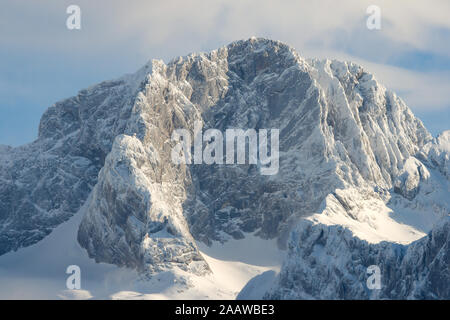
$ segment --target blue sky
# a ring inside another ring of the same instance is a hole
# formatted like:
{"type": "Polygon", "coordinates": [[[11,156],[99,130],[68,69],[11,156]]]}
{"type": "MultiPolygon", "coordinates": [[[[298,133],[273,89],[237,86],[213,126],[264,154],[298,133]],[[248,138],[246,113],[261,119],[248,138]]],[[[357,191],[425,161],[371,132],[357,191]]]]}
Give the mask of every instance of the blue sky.
{"type": "Polygon", "coordinates": [[[331,0],[307,1],[294,0],[280,1],[251,0],[247,1],[214,0],[172,1],[94,1],[78,0],[68,1],[20,0],[12,1],[0,0],[0,144],[18,145],[30,142],[36,138],[39,121],[43,112],[56,101],[74,95],[80,90],[95,83],[133,72],[152,58],[160,58],[167,62],[174,57],[197,51],[209,51],[232,41],[257,36],[281,40],[293,46],[304,57],[332,58],[355,61],[374,74],[388,88],[398,93],[434,135],[450,127],[450,1],[444,0],[419,1],[331,0]],[[81,7],[81,30],[67,30],[66,25],[66,9],[71,3],[81,7]],[[367,30],[366,25],[366,7],[377,4],[381,10],[381,30],[367,30]]]}

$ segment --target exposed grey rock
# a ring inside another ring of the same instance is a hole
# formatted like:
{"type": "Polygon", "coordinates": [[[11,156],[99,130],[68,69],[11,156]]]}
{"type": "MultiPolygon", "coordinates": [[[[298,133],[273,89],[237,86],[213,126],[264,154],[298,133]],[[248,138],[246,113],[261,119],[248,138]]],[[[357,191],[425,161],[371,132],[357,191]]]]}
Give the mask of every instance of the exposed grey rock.
{"type": "Polygon", "coordinates": [[[285,262],[276,287],[267,293],[265,298],[272,299],[450,299],[450,217],[446,217],[425,237],[412,243],[408,246],[385,242],[377,244],[371,244],[354,236],[351,231],[340,226],[327,226],[303,220],[292,233],[289,245],[289,254],[285,262]],[[365,283],[368,277],[367,268],[372,265],[377,265],[381,271],[381,289],[369,289],[365,283]]]}
{"type": "MultiPolygon", "coordinates": [[[[252,232],[263,238],[277,238],[282,249],[286,247],[291,230],[305,238],[305,254],[301,242],[289,241],[291,257],[298,251],[307,262],[307,256],[318,240],[314,235],[321,230],[335,234],[329,241],[340,244],[347,237],[333,230],[342,230],[364,252],[375,251],[389,259],[385,266],[400,264],[404,258],[391,243],[405,235],[414,240],[429,231],[435,221],[449,214],[448,133],[435,140],[398,96],[386,89],[361,67],[349,62],[305,60],[292,48],[281,42],[252,38],[246,41],[238,41],[214,51],[176,58],[167,64],[155,59],[136,73],[83,90],[77,96],[58,103],[47,110],[41,121],[38,140],[20,148],[0,147],[0,254],[37,242],[76,212],[92,192],[78,235],[79,242],[96,261],[130,267],[151,273],[176,266],[195,273],[208,272],[208,266],[199,253],[194,240],[206,242],[245,238],[245,233],[252,232]],[[170,138],[175,128],[186,128],[193,134],[195,121],[202,121],[204,129],[215,128],[225,132],[227,128],[280,129],[280,165],[278,174],[271,176],[260,175],[257,165],[175,165],[169,158],[174,143],[170,138]],[[389,229],[373,214],[378,211],[391,224],[404,223],[401,235],[389,234],[389,229]],[[297,224],[304,225],[307,217],[320,214],[319,222],[309,227],[310,232],[301,232],[297,224]],[[382,244],[364,244],[364,231],[380,241],[390,241],[382,244]]],[[[293,296],[317,297],[324,283],[317,286],[298,278],[282,282],[272,295],[282,298],[293,296]],[[285,296],[284,285],[292,288],[285,296]]],[[[361,296],[364,290],[358,287],[342,291],[342,282],[327,289],[330,297],[336,289],[339,297],[361,296]]],[[[346,254],[359,250],[355,247],[342,247],[346,254]]],[[[282,274],[291,274],[288,260],[282,274]]],[[[442,297],[444,291],[428,293],[442,297]]],[[[340,271],[328,276],[336,280],[340,271]]],[[[407,293],[397,292],[398,297],[406,297],[407,293]]]]}

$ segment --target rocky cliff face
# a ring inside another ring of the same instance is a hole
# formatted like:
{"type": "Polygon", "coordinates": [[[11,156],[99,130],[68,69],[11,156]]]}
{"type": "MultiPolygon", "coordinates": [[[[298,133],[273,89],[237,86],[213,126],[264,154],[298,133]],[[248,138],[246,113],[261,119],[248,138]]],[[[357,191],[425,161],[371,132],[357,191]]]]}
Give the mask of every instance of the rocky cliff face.
{"type": "Polygon", "coordinates": [[[450,295],[450,238],[449,233],[450,221],[449,217],[445,217],[429,235],[414,242],[408,246],[389,242],[384,242],[373,244],[354,236],[351,231],[338,225],[328,226],[305,220],[300,223],[292,233],[289,245],[289,254],[284,264],[276,285],[264,297],[268,299],[448,299],[450,295]],[[380,267],[380,289],[371,289],[366,285],[368,267],[374,265],[380,267]]]}
{"type": "Polygon", "coordinates": [[[98,170],[104,165],[105,157],[110,151],[113,139],[123,131],[129,118],[137,89],[135,85],[137,80],[132,77],[125,77],[116,81],[104,82],[91,88],[82,91],[75,97],[56,103],[45,112],[40,122],[38,139],[32,143],[17,148],[5,147],[0,150],[0,254],[33,244],[49,234],[53,228],[70,218],[82,205],[97,181],[98,170]]]}
{"type": "MultiPolygon", "coordinates": [[[[239,239],[251,232],[263,238],[277,238],[281,249],[288,247],[290,258],[286,262],[277,287],[270,293],[270,297],[325,297],[322,287],[305,282],[303,268],[314,269],[318,262],[307,258],[315,251],[324,262],[328,253],[314,248],[317,241],[327,248],[337,245],[350,257],[346,263],[352,264],[352,252],[362,255],[371,249],[376,257],[397,250],[393,242],[406,244],[425,235],[437,220],[449,215],[448,133],[434,139],[398,96],[387,90],[360,66],[348,62],[308,60],[302,58],[291,47],[276,41],[252,38],[246,41],[239,41],[214,51],[177,58],[166,64],[155,59],[136,73],[83,90],[75,97],[56,104],[45,113],[41,121],[39,139],[31,144],[16,149],[0,148],[0,177],[4,182],[0,187],[0,254],[39,241],[57,225],[66,220],[82,205],[91,191],[92,196],[78,234],[79,243],[98,261],[136,268],[145,272],[156,272],[176,266],[201,275],[209,270],[194,242],[226,241],[231,238],[239,239]],[[257,165],[176,165],[169,158],[174,144],[170,137],[175,128],[186,128],[193,134],[195,121],[202,121],[204,129],[280,129],[280,160],[278,175],[261,176],[257,165]],[[353,239],[351,248],[340,244],[347,239],[353,239]],[[295,266],[301,257],[302,266],[295,266]]],[[[362,289],[345,290],[337,278],[337,285],[325,288],[330,295],[344,290],[340,297],[373,297],[362,289]]],[[[380,297],[407,297],[412,291],[397,289],[380,297]]],[[[404,253],[396,253],[391,263],[406,263],[404,253]]],[[[339,276],[339,268],[324,271],[328,277],[339,276]]],[[[441,297],[449,293],[444,290],[429,294],[441,297]]],[[[423,251],[435,250],[424,244],[423,251]]]]}

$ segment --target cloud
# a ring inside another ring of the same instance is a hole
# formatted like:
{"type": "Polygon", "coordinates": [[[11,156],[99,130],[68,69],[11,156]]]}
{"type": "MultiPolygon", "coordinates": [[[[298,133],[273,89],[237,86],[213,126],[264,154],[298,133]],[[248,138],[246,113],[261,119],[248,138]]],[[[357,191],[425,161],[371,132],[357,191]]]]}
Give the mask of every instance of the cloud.
{"type": "Polygon", "coordinates": [[[425,111],[450,110],[450,70],[435,71],[429,72],[412,70],[387,64],[378,63],[345,53],[331,50],[325,53],[316,49],[312,49],[307,52],[306,56],[310,58],[324,58],[335,59],[343,61],[351,61],[360,65],[368,72],[374,74],[377,80],[388,89],[393,91],[401,97],[414,112],[420,110],[425,111]]]}
{"type": "Polygon", "coordinates": [[[328,44],[335,45],[333,39],[337,31],[353,35],[366,30],[366,8],[373,4],[380,6],[382,15],[382,29],[377,33],[386,39],[419,50],[426,50],[441,54],[450,55],[450,44],[441,42],[443,36],[448,37],[450,26],[448,15],[450,11],[450,2],[443,0],[413,1],[408,2],[385,0],[351,0],[341,1],[329,0],[313,1],[283,0],[275,3],[269,0],[232,1],[226,0],[211,1],[207,0],[177,1],[138,1],[126,2],[118,0],[108,1],[97,1],[79,0],[75,2],[82,8],[82,29],[79,33],[68,31],[65,27],[66,7],[73,2],[65,0],[51,3],[43,0],[32,1],[18,0],[3,6],[0,16],[2,23],[0,33],[2,43],[62,50],[66,47],[69,51],[75,46],[94,47],[92,48],[113,47],[128,39],[135,39],[140,50],[151,49],[158,45],[182,48],[190,47],[197,48],[212,39],[226,43],[230,41],[256,35],[268,35],[301,47],[310,42],[321,42],[325,48],[328,44]],[[183,46],[174,43],[173,39],[181,41],[183,46]]]}
{"type": "Polygon", "coordinates": [[[34,95],[41,97],[47,95],[49,101],[59,96],[55,94],[60,82],[66,86],[63,93],[74,92],[93,83],[136,70],[151,58],[161,58],[167,62],[177,56],[199,51],[209,51],[232,41],[257,36],[281,40],[295,47],[300,54],[307,57],[337,58],[355,61],[366,67],[387,87],[399,93],[413,110],[450,110],[450,75],[450,18],[450,0],[411,0],[407,1],[379,0],[322,0],[318,1],[284,0],[251,0],[243,1],[221,0],[164,0],[103,1],[75,0],[48,1],[44,0],[16,0],[3,3],[0,13],[0,47],[4,50],[0,55],[0,82],[9,82],[8,87],[15,89],[6,93],[2,101],[10,101],[22,91],[32,100],[34,95]],[[81,30],[75,31],[66,29],[66,9],[71,3],[81,7],[81,30]],[[381,30],[371,31],[366,28],[366,10],[369,5],[378,5],[381,10],[381,30]],[[33,69],[40,75],[26,81],[9,75],[27,74],[33,69]],[[52,81],[57,82],[52,90],[52,81]]]}

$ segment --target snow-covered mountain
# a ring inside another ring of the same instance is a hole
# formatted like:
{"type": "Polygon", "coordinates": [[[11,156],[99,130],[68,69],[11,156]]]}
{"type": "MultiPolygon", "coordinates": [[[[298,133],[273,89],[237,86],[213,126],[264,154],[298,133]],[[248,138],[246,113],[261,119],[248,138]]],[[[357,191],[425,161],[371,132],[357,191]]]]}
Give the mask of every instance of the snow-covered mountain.
{"type": "MultiPolygon", "coordinates": [[[[272,254],[283,267],[276,278],[274,260],[252,269],[262,273],[249,281],[238,298],[450,298],[449,259],[450,169],[449,164],[450,130],[434,139],[400,98],[385,88],[360,66],[349,62],[304,59],[292,48],[282,42],[252,38],[213,51],[176,58],[167,64],[155,59],[135,73],[82,90],[77,96],[60,102],[48,109],[41,119],[38,140],[18,148],[0,147],[0,254],[35,244],[80,211],[83,216],[77,232],[78,242],[95,261],[137,270],[143,281],[154,281],[155,275],[170,274],[225,283],[234,275],[217,275],[223,268],[217,266],[207,252],[226,261],[241,261],[247,255],[264,257],[267,248],[251,246],[244,255],[249,239],[259,239],[261,244],[275,240],[280,254],[272,254]],[[204,129],[279,129],[280,161],[278,175],[260,175],[257,165],[175,164],[171,161],[172,131],[183,127],[193,133],[195,121],[202,121],[204,129]],[[369,290],[366,285],[368,265],[377,265],[381,268],[382,290],[369,290]],[[235,257],[219,253],[230,243],[241,243],[235,257]]],[[[195,280],[183,287],[200,290],[204,282],[195,280]]]]}

